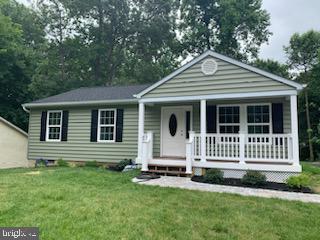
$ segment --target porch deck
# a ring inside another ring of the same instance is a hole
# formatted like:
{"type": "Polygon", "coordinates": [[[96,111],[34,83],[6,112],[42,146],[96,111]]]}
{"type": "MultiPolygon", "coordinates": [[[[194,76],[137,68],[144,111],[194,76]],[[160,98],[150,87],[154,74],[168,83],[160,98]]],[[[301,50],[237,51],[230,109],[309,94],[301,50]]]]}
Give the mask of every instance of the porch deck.
{"type": "Polygon", "coordinates": [[[225,169],[244,170],[279,171],[289,172],[300,171],[300,165],[294,161],[292,135],[290,134],[263,134],[259,135],[255,134],[205,134],[204,151],[202,151],[202,147],[201,134],[196,134],[190,130],[189,140],[186,143],[186,157],[152,157],[153,133],[149,131],[144,136],[143,146],[144,160],[142,166],[142,171],[149,171],[149,166],[180,167],[185,167],[187,174],[192,174],[192,167],[207,168],[216,168],[225,169]]]}

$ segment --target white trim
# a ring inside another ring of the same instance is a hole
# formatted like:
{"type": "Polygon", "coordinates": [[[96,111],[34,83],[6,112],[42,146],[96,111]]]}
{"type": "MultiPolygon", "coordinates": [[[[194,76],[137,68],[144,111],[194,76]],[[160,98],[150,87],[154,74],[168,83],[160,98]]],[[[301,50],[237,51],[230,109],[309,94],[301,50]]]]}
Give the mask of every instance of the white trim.
{"type": "Polygon", "coordinates": [[[46,128],[46,141],[49,142],[61,142],[62,126],[63,115],[63,111],[61,110],[49,110],[51,111],[47,111],[46,128]],[[60,124],[58,125],[49,125],[50,115],[50,113],[60,113],[60,124]],[[59,135],[59,139],[49,139],[49,128],[52,127],[59,127],[60,129],[59,135]]]}
{"type": "MultiPolygon", "coordinates": [[[[269,133],[267,133],[268,134],[273,134],[273,130],[272,119],[273,119],[272,112],[272,103],[251,103],[247,104],[244,104],[246,109],[246,125],[247,131],[246,131],[248,134],[248,129],[249,125],[254,126],[269,126],[269,133]],[[269,123],[248,123],[247,107],[250,106],[266,106],[266,104],[269,108],[269,123]]],[[[266,134],[266,133],[260,133],[262,134],[266,134]]],[[[254,133],[252,134],[256,134],[258,133],[254,133]]],[[[251,134],[250,132],[249,134],[251,134]]]]}
{"type": "Polygon", "coordinates": [[[145,112],[145,104],[143,103],[139,103],[138,116],[138,151],[136,161],[136,163],[142,163],[142,157],[143,140],[144,130],[145,112]]]}
{"type": "Polygon", "coordinates": [[[179,160],[172,158],[171,160],[170,158],[166,159],[160,159],[154,158],[152,159],[148,162],[150,165],[154,164],[154,165],[171,166],[178,166],[185,167],[186,165],[186,160],[179,160]]]}
{"type": "Polygon", "coordinates": [[[293,95],[291,96],[290,97],[290,104],[291,122],[291,126],[292,142],[293,140],[292,147],[293,159],[294,165],[299,165],[299,145],[298,126],[298,122],[297,103],[297,96],[293,95]]]}
{"type": "Polygon", "coordinates": [[[27,137],[28,137],[28,133],[27,133],[21,129],[5,119],[1,117],[0,116],[0,121],[1,121],[5,124],[17,131],[27,137]]]}
{"type": "MultiPolygon", "coordinates": [[[[242,103],[234,104],[230,103],[226,104],[217,104],[217,114],[216,118],[217,126],[217,132],[219,135],[220,131],[220,125],[229,125],[233,126],[239,124],[232,124],[234,123],[226,124],[220,124],[219,119],[219,107],[238,106],[239,108],[239,121],[240,119],[239,128],[239,132],[246,133],[248,133],[248,125],[268,125],[269,127],[269,133],[267,134],[272,134],[273,125],[272,124],[272,103],[268,102],[259,102],[257,103],[242,103]],[[247,118],[247,106],[262,106],[264,105],[268,105],[269,109],[269,123],[248,123],[247,118]]],[[[227,133],[222,133],[225,134],[229,134],[227,133]]],[[[231,134],[235,134],[237,133],[233,133],[231,134]]]]}
{"type": "MultiPolygon", "coordinates": [[[[226,126],[239,126],[239,133],[241,130],[241,124],[244,124],[241,121],[241,105],[239,104],[224,104],[220,105],[217,105],[216,124],[217,122],[217,132],[219,135],[220,131],[220,127],[221,125],[226,126]],[[220,107],[239,107],[239,123],[221,123],[220,125],[220,120],[219,116],[220,112],[220,107]]],[[[230,133],[233,134],[239,134],[237,133],[230,133]]],[[[222,133],[225,134],[229,134],[227,133],[222,133]]]]}
{"type": "Polygon", "coordinates": [[[97,138],[97,142],[106,143],[114,143],[116,139],[116,126],[117,112],[115,108],[111,108],[107,109],[99,109],[98,112],[98,123],[97,138]],[[112,124],[101,124],[100,120],[101,122],[100,116],[102,111],[113,111],[114,113],[114,123],[112,124]],[[102,140],[100,139],[101,127],[114,127],[113,134],[113,140],[102,140]]]}
{"type": "Polygon", "coordinates": [[[27,108],[38,107],[45,107],[64,106],[75,106],[82,105],[80,106],[91,105],[95,105],[114,104],[128,104],[137,103],[138,100],[136,99],[122,99],[118,100],[104,100],[84,101],[77,101],[67,102],[69,101],[64,102],[60,102],[40,103],[30,103],[22,104],[23,109],[24,108],[29,107],[27,108]]]}
{"type": "MultiPolygon", "coordinates": [[[[274,162],[272,163],[266,164],[244,163],[225,162],[213,161],[208,161],[204,162],[198,161],[192,161],[192,167],[211,168],[227,169],[240,170],[247,170],[270,171],[275,171],[292,172],[296,172],[298,173],[302,171],[301,165],[283,164],[278,164],[274,162]]],[[[186,166],[186,160],[166,159],[159,159],[155,158],[151,160],[147,163],[152,164],[164,166],[186,166]]]]}
{"type": "Polygon", "coordinates": [[[243,68],[261,75],[272,79],[290,86],[296,88],[296,90],[302,90],[304,87],[300,84],[291,80],[286,79],[271,73],[262,70],[228,57],[217,53],[210,50],[208,50],[192,60],[161,80],[152,85],[139,93],[135,95],[135,97],[140,98],[147,93],[166,82],[179,74],[202,60],[208,56],[214,57],[227,62],[243,68]]]}
{"type": "Polygon", "coordinates": [[[207,132],[206,121],[206,111],[207,103],[204,99],[200,101],[200,128],[201,140],[200,138],[201,144],[201,161],[204,162],[206,161],[206,136],[207,132]]]}
{"type": "Polygon", "coordinates": [[[268,171],[273,171],[294,172],[299,172],[303,171],[301,165],[295,165],[287,164],[289,165],[283,164],[271,164],[273,163],[268,164],[264,164],[244,163],[236,163],[212,161],[200,162],[202,161],[193,161],[192,164],[193,167],[212,168],[226,169],[243,170],[247,170],[268,171]]]}
{"type": "MultiPolygon", "coordinates": [[[[191,105],[183,105],[181,106],[162,106],[161,109],[160,127],[160,156],[163,156],[163,136],[162,132],[163,128],[163,111],[166,109],[179,109],[183,108],[186,111],[190,111],[190,131],[193,131],[193,106],[191,105]]],[[[186,117],[185,119],[185,126],[186,124],[186,117]]]]}
{"type": "Polygon", "coordinates": [[[261,92],[245,93],[241,93],[219,94],[208,95],[188,96],[167,97],[151,98],[144,98],[139,100],[139,102],[148,103],[173,102],[184,101],[195,101],[204,99],[206,100],[233,99],[237,99],[241,98],[246,99],[246,98],[269,97],[282,96],[286,96],[297,95],[297,91],[295,90],[285,90],[283,91],[277,91],[261,92]]]}

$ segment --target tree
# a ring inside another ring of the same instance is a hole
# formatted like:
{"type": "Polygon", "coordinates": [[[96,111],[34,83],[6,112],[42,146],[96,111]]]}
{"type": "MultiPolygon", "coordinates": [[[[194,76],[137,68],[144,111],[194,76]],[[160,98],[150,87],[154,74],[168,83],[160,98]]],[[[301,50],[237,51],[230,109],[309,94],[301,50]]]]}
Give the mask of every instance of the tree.
{"type": "Polygon", "coordinates": [[[85,41],[78,33],[74,21],[75,21],[71,16],[70,9],[66,7],[66,3],[58,0],[48,0],[44,1],[40,1],[37,6],[43,23],[45,25],[46,33],[48,40],[42,49],[42,55],[41,60],[34,72],[32,82],[29,86],[30,93],[34,99],[46,97],[76,88],[94,85],[90,78],[90,66],[88,66],[88,59],[90,55],[85,41]]]}
{"type": "Polygon", "coordinates": [[[41,2],[39,8],[44,20],[49,38],[49,43],[44,52],[42,61],[36,71],[30,88],[36,98],[42,97],[82,86],[96,86],[135,83],[143,83],[155,81],[172,71],[178,64],[181,51],[180,44],[176,37],[176,18],[177,4],[176,0],[146,1],[117,0],[111,1],[96,0],[92,1],[74,0],[48,0],[41,2]]]}
{"type": "Polygon", "coordinates": [[[268,13],[261,8],[262,0],[182,0],[181,9],[181,15],[180,28],[183,35],[184,45],[185,49],[190,53],[200,53],[205,49],[212,49],[220,53],[243,60],[247,60],[250,58],[256,58],[261,44],[267,41],[270,34],[269,30],[267,29],[270,24],[270,18],[268,13]]]}
{"type": "Polygon", "coordinates": [[[279,62],[274,60],[268,59],[267,60],[257,59],[257,60],[253,62],[253,64],[254,66],[264,70],[266,71],[288,79],[290,78],[288,69],[289,70],[287,65],[279,63],[279,62]]]}
{"type": "MultiPolygon", "coordinates": [[[[312,30],[302,34],[295,33],[290,40],[289,46],[285,47],[284,49],[288,57],[288,64],[292,70],[296,71],[298,76],[297,78],[300,82],[308,84],[312,80],[310,72],[319,62],[320,40],[320,33],[312,30]]],[[[314,161],[314,152],[313,148],[312,135],[313,129],[310,117],[310,107],[308,93],[312,89],[306,88],[304,92],[305,102],[305,110],[306,116],[307,130],[309,150],[309,156],[311,161],[314,161]]]]}
{"type": "Polygon", "coordinates": [[[30,79],[27,73],[27,67],[28,63],[23,48],[22,32],[20,27],[12,22],[10,18],[0,13],[0,36],[1,34],[0,43],[0,83],[1,87],[0,96],[0,115],[21,127],[25,126],[25,120],[22,124],[19,120],[23,120],[23,114],[20,110],[20,105],[27,97],[26,89],[30,79]]]}
{"type": "Polygon", "coordinates": [[[26,113],[24,113],[20,105],[30,100],[28,89],[28,85],[30,84],[33,70],[37,62],[37,55],[33,43],[39,43],[43,40],[39,25],[36,25],[36,15],[33,11],[14,1],[6,0],[0,0],[0,83],[1,87],[0,96],[0,115],[22,128],[26,130],[28,121],[26,113]]]}
{"type": "Polygon", "coordinates": [[[181,45],[177,38],[176,33],[177,26],[176,21],[176,14],[178,7],[177,0],[152,0],[150,1],[137,1],[133,4],[131,9],[130,32],[127,49],[125,55],[125,61],[120,69],[121,73],[118,78],[118,81],[122,82],[126,81],[144,83],[154,82],[173,71],[173,69],[177,67],[182,50],[181,45]]]}

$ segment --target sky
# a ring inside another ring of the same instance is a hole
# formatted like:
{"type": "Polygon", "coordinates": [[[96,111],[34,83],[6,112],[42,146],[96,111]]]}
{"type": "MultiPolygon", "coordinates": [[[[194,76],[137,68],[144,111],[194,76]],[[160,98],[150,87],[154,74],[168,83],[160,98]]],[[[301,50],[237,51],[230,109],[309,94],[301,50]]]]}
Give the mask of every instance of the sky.
{"type": "Polygon", "coordinates": [[[273,34],[269,39],[269,44],[263,44],[260,50],[260,58],[268,58],[272,59],[277,60],[284,63],[286,61],[286,57],[283,50],[283,46],[288,46],[290,38],[295,32],[302,33],[312,29],[320,31],[320,0],[263,0],[263,8],[269,12],[271,20],[271,25],[269,29],[273,34]]]}
{"type": "MultiPolygon", "coordinates": [[[[295,32],[302,33],[312,29],[320,31],[320,0],[263,0],[263,9],[266,9],[270,15],[271,23],[269,30],[274,34],[269,39],[269,43],[261,46],[259,57],[265,59],[273,59],[283,63],[287,60],[282,46],[287,46],[291,37],[295,32]]],[[[17,0],[27,5],[32,0],[17,0]]]]}

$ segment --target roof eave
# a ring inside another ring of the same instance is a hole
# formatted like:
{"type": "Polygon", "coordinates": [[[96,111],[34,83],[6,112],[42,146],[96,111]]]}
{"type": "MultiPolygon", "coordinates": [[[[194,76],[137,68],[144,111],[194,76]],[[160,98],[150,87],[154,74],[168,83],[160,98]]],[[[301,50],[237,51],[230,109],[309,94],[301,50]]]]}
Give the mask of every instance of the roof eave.
{"type": "Polygon", "coordinates": [[[93,105],[112,104],[130,104],[137,103],[137,99],[120,99],[116,100],[105,100],[85,101],[75,101],[63,102],[59,102],[39,103],[30,103],[22,104],[22,107],[29,108],[48,107],[52,107],[71,106],[84,106],[93,105]]]}

